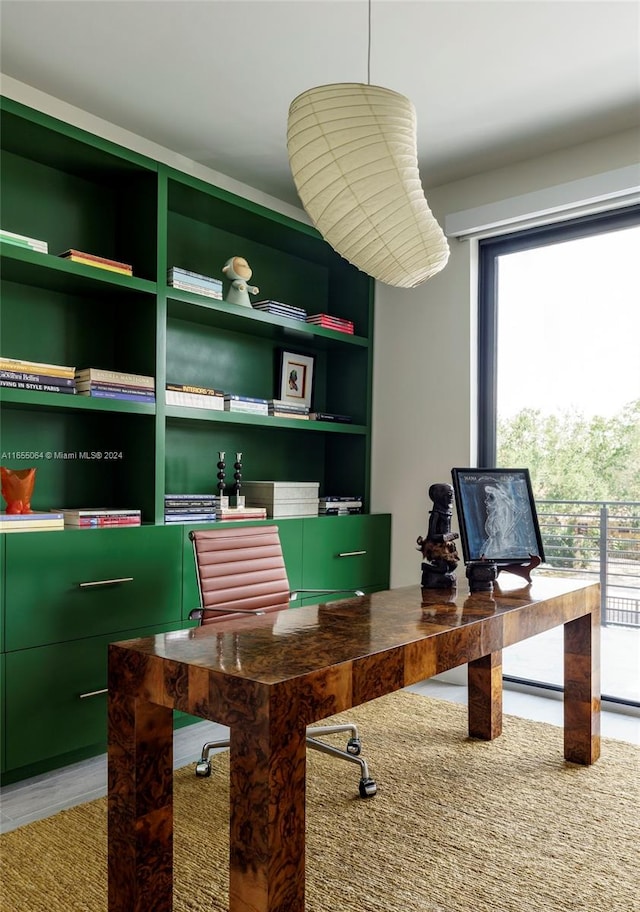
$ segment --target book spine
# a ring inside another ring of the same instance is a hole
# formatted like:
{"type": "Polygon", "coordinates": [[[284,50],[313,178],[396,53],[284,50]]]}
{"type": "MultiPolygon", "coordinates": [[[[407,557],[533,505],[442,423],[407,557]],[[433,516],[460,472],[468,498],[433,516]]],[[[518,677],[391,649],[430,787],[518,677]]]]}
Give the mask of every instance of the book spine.
{"type": "Polygon", "coordinates": [[[69,261],[117,273],[130,276],[132,275],[132,269],[119,267],[78,256],[65,257],[69,261]]]}
{"type": "Polygon", "coordinates": [[[155,404],[155,397],[150,397],[143,394],[133,393],[117,393],[102,389],[97,389],[93,388],[88,390],[79,390],[77,395],[93,398],[137,402],[149,404],[155,404]]]}
{"type": "Polygon", "coordinates": [[[196,286],[200,286],[214,290],[222,291],[222,281],[217,279],[204,276],[199,276],[195,274],[181,273],[173,271],[168,277],[171,281],[177,281],[196,286]]]}
{"type": "Polygon", "coordinates": [[[140,517],[101,517],[93,517],[65,518],[65,525],[70,525],[82,528],[93,528],[122,526],[137,526],[141,525],[141,521],[140,517]]]}
{"type": "Polygon", "coordinates": [[[218,300],[222,300],[222,292],[215,289],[184,282],[174,281],[169,285],[175,289],[187,291],[191,293],[199,294],[213,298],[218,300]]]}
{"type": "Polygon", "coordinates": [[[185,385],[170,384],[166,384],[166,390],[174,392],[185,393],[218,397],[223,397],[224,393],[211,388],[185,385]]]}
{"type": "Polygon", "coordinates": [[[141,514],[140,510],[130,509],[109,509],[91,508],[83,509],[74,509],[53,511],[55,516],[59,513],[63,515],[65,519],[76,517],[115,517],[140,518],[141,514]]]}
{"type": "Polygon", "coordinates": [[[8,388],[41,392],[69,394],[75,394],[77,390],[73,387],[44,383],[35,383],[0,379],[0,388],[8,388]]]}
{"type": "Polygon", "coordinates": [[[153,377],[95,368],[80,369],[76,371],[76,381],[88,380],[99,383],[105,383],[109,385],[132,387],[140,387],[153,390],[155,387],[155,381],[153,377]]]}
{"type": "Polygon", "coordinates": [[[194,512],[175,514],[165,514],[165,522],[185,522],[192,521],[215,522],[219,516],[216,511],[207,513],[194,512]]]}
{"type": "Polygon", "coordinates": [[[251,397],[232,394],[225,394],[224,396],[225,402],[229,401],[247,403],[254,403],[262,405],[268,405],[268,400],[260,398],[251,397]]]}
{"type": "Polygon", "coordinates": [[[24,371],[12,371],[0,369],[0,380],[9,380],[30,383],[41,383],[58,386],[68,386],[73,387],[76,381],[71,377],[61,377],[37,373],[32,373],[24,371]]]}
{"type": "Polygon", "coordinates": [[[17,526],[14,526],[10,524],[4,524],[0,523],[0,532],[12,533],[17,532],[40,531],[62,531],[64,528],[63,524],[55,523],[28,523],[17,526]]]}
{"type": "Polygon", "coordinates": [[[242,413],[246,413],[264,415],[268,415],[268,407],[247,403],[230,403],[226,402],[224,408],[225,411],[242,413]]]}
{"type": "Polygon", "coordinates": [[[343,423],[351,423],[352,420],[350,416],[340,415],[328,413],[314,412],[316,413],[310,413],[309,417],[313,420],[343,423]]]}
{"type": "Polygon", "coordinates": [[[167,271],[168,277],[181,277],[188,278],[211,284],[214,284],[222,286],[222,280],[215,277],[209,276],[192,271],[184,269],[180,267],[170,267],[167,271]]]}
{"type": "Polygon", "coordinates": [[[124,270],[130,272],[132,271],[132,265],[130,264],[78,250],[71,249],[59,255],[62,258],[75,258],[97,264],[101,264],[124,270]]]}
{"type": "Polygon", "coordinates": [[[224,402],[222,397],[182,393],[167,391],[165,400],[167,405],[172,405],[207,409],[212,410],[224,410],[224,402]]]}
{"type": "Polygon", "coordinates": [[[212,502],[205,504],[194,502],[175,503],[165,502],[165,514],[178,515],[182,515],[185,513],[208,513],[215,512],[220,504],[212,502]]]}
{"type": "Polygon", "coordinates": [[[219,499],[219,495],[208,493],[200,494],[196,493],[176,494],[171,494],[165,495],[165,500],[180,501],[190,500],[205,501],[212,501],[217,502],[219,499]]]}
{"type": "Polygon", "coordinates": [[[75,368],[46,363],[32,362],[15,359],[0,358],[0,370],[23,372],[31,372],[46,376],[53,376],[74,379],[75,375],[75,368]]]}
{"type": "Polygon", "coordinates": [[[0,523],[12,522],[37,521],[53,522],[58,521],[63,518],[63,514],[56,511],[44,513],[35,512],[16,514],[0,513],[0,523]]]}
{"type": "Polygon", "coordinates": [[[132,394],[151,399],[155,399],[155,394],[154,390],[141,387],[114,385],[95,381],[80,381],[76,383],[76,388],[79,393],[84,393],[93,391],[106,393],[108,392],[120,394],[132,394]]]}
{"type": "Polygon", "coordinates": [[[40,242],[28,240],[22,240],[15,238],[0,236],[0,241],[7,244],[25,249],[29,249],[41,253],[48,253],[48,245],[44,242],[40,242]]]}

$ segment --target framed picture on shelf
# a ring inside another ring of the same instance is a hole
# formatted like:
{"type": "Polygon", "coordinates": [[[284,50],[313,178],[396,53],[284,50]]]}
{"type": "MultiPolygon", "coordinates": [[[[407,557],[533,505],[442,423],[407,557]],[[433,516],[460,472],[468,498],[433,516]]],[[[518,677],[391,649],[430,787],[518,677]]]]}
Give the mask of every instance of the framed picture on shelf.
{"type": "Polygon", "coordinates": [[[453,468],[452,475],[462,548],[465,562],[487,559],[495,562],[499,565],[528,560],[532,556],[538,556],[541,562],[545,560],[543,547],[529,473],[529,469],[489,469],[453,468]]]}
{"type": "Polygon", "coordinates": [[[311,408],[314,365],[314,357],[286,351],[280,351],[280,368],[279,375],[280,381],[279,398],[284,401],[311,408]]]}

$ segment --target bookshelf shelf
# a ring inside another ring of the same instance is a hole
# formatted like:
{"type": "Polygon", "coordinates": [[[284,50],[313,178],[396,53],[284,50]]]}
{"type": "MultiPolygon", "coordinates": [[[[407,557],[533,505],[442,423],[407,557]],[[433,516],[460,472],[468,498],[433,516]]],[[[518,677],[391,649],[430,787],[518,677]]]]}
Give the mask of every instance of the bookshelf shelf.
{"type": "Polygon", "coordinates": [[[170,318],[180,319],[241,333],[279,340],[284,344],[312,344],[322,350],[343,346],[368,347],[370,341],[364,337],[329,330],[299,321],[280,317],[221,301],[204,299],[200,296],[168,287],[166,291],[168,306],[168,314],[170,318]]]}
{"type": "Polygon", "coordinates": [[[200,421],[236,425],[243,425],[273,429],[279,428],[304,432],[338,434],[346,434],[360,436],[367,434],[367,427],[360,425],[335,423],[306,420],[279,418],[262,415],[253,415],[249,413],[218,411],[180,406],[166,406],[165,413],[167,419],[178,421],[200,421]]]}
{"type": "Polygon", "coordinates": [[[156,295],[155,283],[141,278],[125,276],[109,271],[68,261],[52,255],[42,253],[0,242],[0,261],[3,281],[25,284],[52,290],[59,290],[74,294],[90,294],[95,297],[103,297],[113,294],[115,288],[156,295]]]}
{"type": "Polygon", "coordinates": [[[97,399],[82,396],[24,390],[0,388],[0,404],[9,408],[44,409],[51,411],[85,411],[138,414],[143,415],[154,415],[156,411],[156,405],[121,400],[97,399]]]}
{"type": "Polygon", "coordinates": [[[322,495],[360,495],[365,514],[338,518],[317,517],[277,519],[293,586],[331,588],[342,571],[330,555],[337,530],[346,551],[368,551],[356,586],[366,590],[385,588],[389,581],[390,517],[369,511],[373,346],[373,282],[333,252],[312,227],[3,97],[0,101],[2,229],[47,242],[49,254],[0,242],[0,357],[155,377],[156,404],[0,388],[0,448],[2,464],[15,469],[37,467],[33,510],[97,506],[141,509],[141,527],[0,535],[0,678],[6,687],[0,736],[3,777],[9,782],[104,749],[104,702],[77,701],[77,694],[106,687],[106,643],[185,625],[197,591],[186,526],[164,524],[164,494],[215,492],[218,451],[224,451],[231,467],[236,452],[243,452],[243,480],[315,481],[322,495]],[[230,394],[268,399],[279,398],[279,371],[282,349],[313,358],[312,410],[352,416],[351,425],[165,405],[166,383],[218,389],[230,394]],[[230,256],[246,256],[260,291],[256,299],[279,301],[352,321],[354,336],[167,287],[167,269],[173,266],[218,278],[230,256]],[[56,255],[71,248],[133,265],[132,277],[62,259],[56,255]],[[77,580],[134,578],[136,584],[109,586],[79,594],[77,580]],[[36,759],[31,754],[33,718],[41,720],[46,736],[36,759]],[[29,641],[34,603],[47,619],[37,643],[29,641]]]}

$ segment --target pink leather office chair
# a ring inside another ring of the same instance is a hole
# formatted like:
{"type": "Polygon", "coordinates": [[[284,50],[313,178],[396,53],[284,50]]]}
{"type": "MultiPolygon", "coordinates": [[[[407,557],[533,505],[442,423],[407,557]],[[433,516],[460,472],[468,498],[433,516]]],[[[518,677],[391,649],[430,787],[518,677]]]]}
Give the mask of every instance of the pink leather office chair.
{"type": "MultiPolygon", "coordinates": [[[[346,590],[300,590],[291,594],[277,526],[226,527],[218,529],[189,532],[193,547],[201,607],[190,612],[190,619],[197,619],[202,626],[250,614],[257,615],[288,609],[290,600],[300,592],[338,592],[346,590]]],[[[376,783],[369,775],[367,763],[360,755],[361,741],[355,724],[307,727],[307,746],[336,758],[359,764],[361,772],[359,793],[362,798],[372,797],[377,791],[376,783]],[[320,740],[319,736],[345,732],[350,734],[345,751],[320,740]]],[[[196,768],[196,775],[204,777],[211,775],[210,754],[213,750],[230,746],[228,740],[218,740],[205,743],[196,768]]],[[[363,595],[357,589],[349,594],[363,595]]]]}

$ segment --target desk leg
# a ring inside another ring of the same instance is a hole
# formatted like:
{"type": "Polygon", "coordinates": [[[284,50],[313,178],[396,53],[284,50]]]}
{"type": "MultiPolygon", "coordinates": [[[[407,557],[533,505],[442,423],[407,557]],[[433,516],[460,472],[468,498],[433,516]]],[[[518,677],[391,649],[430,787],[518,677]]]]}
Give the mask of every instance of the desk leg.
{"type": "Polygon", "coordinates": [[[108,792],[108,912],[172,912],[173,863],[173,721],[171,709],[110,693],[109,703],[108,792]]]}
{"type": "Polygon", "coordinates": [[[295,728],[284,720],[280,726],[273,718],[269,727],[251,729],[242,725],[231,729],[230,778],[230,912],[305,912],[305,798],[306,732],[304,726],[295,728]]]}
{"type": "Polygon", "coordinates": [[[502,733],[502,651],[498,650],[488,655],[468,663],[468,695],[469,737],[492,741],[502,733]]]}
{"type": "Polygon", "coordinates": [[[567,761],[588,765],[594,763],[600,756],[600,637],[599,616],[597,612],[579,618],[564,625],[564,756],[567,761]]]}

